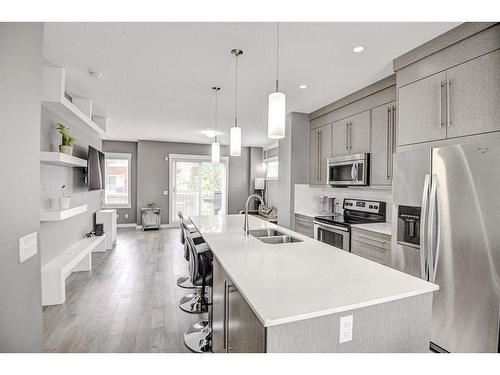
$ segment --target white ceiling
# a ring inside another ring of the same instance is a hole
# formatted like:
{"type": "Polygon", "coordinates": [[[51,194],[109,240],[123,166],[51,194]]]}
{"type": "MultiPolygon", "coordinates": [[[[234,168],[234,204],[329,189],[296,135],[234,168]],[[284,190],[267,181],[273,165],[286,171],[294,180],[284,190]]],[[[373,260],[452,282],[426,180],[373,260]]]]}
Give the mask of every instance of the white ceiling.
{"type": "MultiPolygon", "coordinates": [[[[275,76],[275,37],[276,25],[272,23],[47,23],[45,27],[44,54],[46,62],[66,68],[68,91],[94,100],[95,113],[108,118],[108,139],[133,140],[143,139],[206,143],[211,141],[199,131],[213,128],[214,106],[212,85],[220,85],[219,127],[222,131],[221,142],[227,145],[229,129],[233,122],[234,84],[234,58],[229,51],[236,47],[245,51],[239,60],[239,123],[242,128],[242,143],[247,146],[262,146],[271,143],[267,138],[267,95],[274,90],[275,76]],[[92,68],[104,73],[100,80],[91,79],[87,72],[92,68]]],[[[287,94],[287,110],[309,113],[392,73],[392,59],[452,28],[459,23],[281,23],[280,28],[280,89],[287,94]],[[360,44],[365,47],[364,52],[356,54],[351,50],[360,44]],[[299,89],[299,84],[306,84],[308,89],[299,89]]]]}

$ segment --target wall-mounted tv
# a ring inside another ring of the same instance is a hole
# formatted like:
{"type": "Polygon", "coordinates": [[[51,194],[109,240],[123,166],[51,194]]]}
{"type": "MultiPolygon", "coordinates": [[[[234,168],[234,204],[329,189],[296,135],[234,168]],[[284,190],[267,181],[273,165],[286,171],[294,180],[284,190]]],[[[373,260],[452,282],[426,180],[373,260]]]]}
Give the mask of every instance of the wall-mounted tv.
{"type": "Polygon", "coordinates": [[[99,190],[104,189],[105,185],[105,154],[102,152],[91,146],[90,145],[88,149],[87,170],[87,179],[89,190],[99,190]]]}

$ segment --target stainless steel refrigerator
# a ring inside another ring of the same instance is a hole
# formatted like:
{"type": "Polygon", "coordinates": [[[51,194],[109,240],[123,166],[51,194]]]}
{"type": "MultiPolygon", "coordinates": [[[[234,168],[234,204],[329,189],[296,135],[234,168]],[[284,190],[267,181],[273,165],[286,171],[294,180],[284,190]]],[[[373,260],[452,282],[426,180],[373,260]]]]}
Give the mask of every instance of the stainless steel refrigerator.
{"type": "Polygon", "coordinates": [[[500,268],[500,141],[492,141],[483,143],[456,145],[395,154],[393,187],[394,193],[393,234],[392,263],[393,267],[436,283],[440,288],[434,295],[432,316],[431,345],[434,349],[452,352],[499,352],[500,268]],[[419,238],[412,242],[407,236],[419,225],[419,238]]]}

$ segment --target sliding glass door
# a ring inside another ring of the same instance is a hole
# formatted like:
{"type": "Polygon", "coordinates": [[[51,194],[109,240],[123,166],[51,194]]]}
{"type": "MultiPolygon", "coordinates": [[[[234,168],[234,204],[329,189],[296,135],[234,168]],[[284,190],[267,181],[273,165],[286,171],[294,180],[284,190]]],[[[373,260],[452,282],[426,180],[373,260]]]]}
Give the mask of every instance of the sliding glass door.
{"type": "Polygon", "coordinates": [[[177,213],[181,211],[185,217],[197,215],[214,215],[227,213],[227,172],[228,162],[227,158],[221,158],[221,163],[215,164],[210,162],[210,158],[205,156],[185,155],[169,155],[170,164],[170,207],[169,212],[171,221],[178,221],[177,213]]]}

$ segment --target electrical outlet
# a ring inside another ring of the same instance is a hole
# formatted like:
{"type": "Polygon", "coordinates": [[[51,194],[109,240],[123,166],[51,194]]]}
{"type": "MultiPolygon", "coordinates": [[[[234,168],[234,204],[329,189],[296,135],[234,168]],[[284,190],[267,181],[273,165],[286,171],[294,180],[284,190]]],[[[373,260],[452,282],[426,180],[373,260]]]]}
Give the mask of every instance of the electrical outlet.
{"type": "Polygon", "coordinates": [[[168,195],[168,191],[165,190],[162,192],[164,196],[167,196],[168,195]]]}
{"type": "Polygon", "coordinates": [[[349,315],[349,316],[340,317],[339,341],[339,343],[343,343],[347,342],[352,341],[353,319],[353,315],[349,315]]]}
{"type": "Polygon", "coordinates": [[[116,216],[118,220],[120,217],[120,215],[118,214],[116,216]]]}
{"type": "Polygon", "coordinates": [[[127,214],[124,215],[126,220],[127,218],[128,220],[129,215],[127,214]]]}

